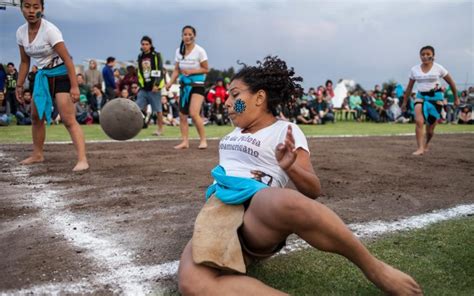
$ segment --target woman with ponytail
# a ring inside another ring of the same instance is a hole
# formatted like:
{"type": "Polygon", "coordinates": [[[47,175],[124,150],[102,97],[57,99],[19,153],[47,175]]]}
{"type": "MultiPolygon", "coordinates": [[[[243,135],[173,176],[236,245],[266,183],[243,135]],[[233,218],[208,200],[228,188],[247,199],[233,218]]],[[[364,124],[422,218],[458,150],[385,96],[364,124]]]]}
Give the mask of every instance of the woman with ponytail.
{"type": "Polygon", "coordinates": [[[27,22],[18,29],[16,35],[21,57],[21,61],[18,80],[16,88],[16,97],[19,102],[23,104],[23,86],[29,70],[31,57],[35,58],[39,69],[35,78],[32,109],[32,123],[33,151],[31,156],[21,162],[25,165],[44,162],[43,147],[46,133],[45,120],[50,124],[53,104],[54,100],[62,120],[71,137],[77,153],[77,162],[72,171],[82,171],[89,168],[86,156],[84,134],[75,117],[75,103],[79,101],[80,94],[74,65],[65,44],[61,31],[53,24],[43,18],[44,0],[21,0],[21,7],[24,18],[27,22]]]}
{"type": "Polygon", "coordinates": [[[181,85],[179,106],[180,108],[180,126],[182,142],[173,148],[178,149],[185,149],[189,148],[189,133],[188,116],[190,116],[196,126],[200,139],[199,149],[207,149],[207,143],[203,121],[200,115],[201,108],[204,98],[205,91],[204,86],[205,79],[208,72],[208,60],[206,51],[200,46],[195,43],[196,31],[192,26],[185,26],[182,30],[182,41],[180,47],[176,50],[175,63],[175,67],[170,80],[165,87],[168,91],[172,84],[176,81],[178,77],[181,85]]]}

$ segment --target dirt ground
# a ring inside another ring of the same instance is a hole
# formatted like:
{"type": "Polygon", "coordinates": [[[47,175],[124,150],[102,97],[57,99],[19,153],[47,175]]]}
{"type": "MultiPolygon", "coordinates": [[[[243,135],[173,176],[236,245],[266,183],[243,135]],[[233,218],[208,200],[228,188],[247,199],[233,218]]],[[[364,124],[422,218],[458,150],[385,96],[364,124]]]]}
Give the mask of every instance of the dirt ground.
{"type": "MultiPolygon", "coordinates": [[[[150,276],[133,274],[130,266],[145,270],[178,260],[180,253],[191,236],[194,220],[204,201],[204,191],[212,181],[209,172],[218,162],[217,141],[211,141],[208,150],[197,150],[197,141],[186,151],[176,151],[172,148],[178,141],[155,141],[149,142],[104,143],[86,145],[91,167],[88,173],[76,174],[71,172],[76,157],[71,144],[45,146],[46,163],[25,168],[17,164],[31,152],[31,145],[0,145],[2,164],[0,171],[0,292],[31,291],[50,291],[46,288],[79,293],[109,294],[134,291],[134,284],[144,282],[153,290],[165,287],[176,290],[176,278],[174,274],[154,273],[150,276]],[[122,274],[121,268],[131,274],[122,274]]],[[[473,202],[472,182],[474,175],[474,134],[437,135],[428,154],[418,158],[411,155],[415,147],[415,137],[318,138],[309,140],[312,162],[322,183],[323,194],[319,200],[334,210],[348,223],[368,221],[378,219],[389,220],[473,202]]]]}

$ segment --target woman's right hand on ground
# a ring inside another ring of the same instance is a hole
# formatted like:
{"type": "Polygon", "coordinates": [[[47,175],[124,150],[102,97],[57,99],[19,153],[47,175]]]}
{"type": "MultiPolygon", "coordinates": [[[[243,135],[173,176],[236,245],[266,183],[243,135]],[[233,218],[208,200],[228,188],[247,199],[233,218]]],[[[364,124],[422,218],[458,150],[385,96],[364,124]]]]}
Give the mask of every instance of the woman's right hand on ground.
{"type": "Polygon", "coordinates": [[[24,103],[23,96],[23,87],[21,86],[17,86],[15,91],[16,95],[16,98],[18,102],[22,104],[24,103]]]}

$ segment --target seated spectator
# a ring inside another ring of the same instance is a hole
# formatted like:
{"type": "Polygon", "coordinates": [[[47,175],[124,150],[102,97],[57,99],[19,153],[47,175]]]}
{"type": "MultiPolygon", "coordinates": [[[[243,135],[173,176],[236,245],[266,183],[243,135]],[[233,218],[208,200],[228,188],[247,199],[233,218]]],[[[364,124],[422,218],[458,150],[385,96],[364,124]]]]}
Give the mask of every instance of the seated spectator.
{"type": "Polygon", "coordinates": [[[381,97],[383,104],[383,117],[385,121],[389,122],[393,122],[395,118],[392,115],[390,109],[394,102],[394,99],[391,97],[385,92],[383,93],[382,94],[382,99],[381,97]]]}
{"type": "Polygon", "coordinates": [[[93,119],[89,111],[89,107],[87,103],[87,99],[85,95],[80,95],[80,101],[75,104],[76,112],[76,119],[79,124],[91,124],[93,123],[93,119]]]}
{"type": "Polygon", "coordinates": [[[126,67],[127,71],[127,72],[119,84],[119,90],[122,91],[123,89],[127,89],[131,94],[131,88],[134,83],[137,84],[138,84],[138,77],[137,72],[135,67],[131,65],[130,65],[126,67]]]}
{"type": "Polygon", "coordinates": [[[379,95],[375,97],[375,102],[374,100],[375,106],[375,110],[379,113],[380,121],[386,121],[387,119],[387,118],[384,107],[384,100],[386,100],[388,95],[381,93],[379,95]]]}
{"type": "Polygon", "coordinates": [[[224,88],[224,83],[223,79],[219,78],[218,78],[214,87],[211,88],[207,95],[207,101],[212,104],[211,105],[215,103],[217,97],[221,97],[221,102],[225,102],[226,101],[228,97],[228,93],[225,87],[224,88]]]}
{"type": "Polygon", "coordinates": [[[289,121],[289,118],[285,115],[282,107],[281,104],[278,104],[275,108],[274,112],[274,116],[278,119],[280,120],[289,121]]]}
{"type": "Polygon", "coordinates": [[[130,87],[131,91],[130,92],[131,96],[130,97],[131,100],[136,102],[138,96],[139,88],[138,83],[132,83],[130,87]]]}
{"type": "Polygon", "coordinates": [[[311,113],[309,107],[308,109],[308,104],[307,100],[302,99],[300,104],[298,108],[298,114],[296,118],[297,119],[297,123],[306,124],[314,124],[315,122],[314,118],[311,113]]]}
{"type": "MultiPolygon", "coordinates": [[[[455,97],[453,92],[450,86],[448,86],[445,91],[444,93],[444,97],[446,101],[446,103],[444,107],[445,113],[446,111],[446,123],[452,123],[455,121],[456,117],[457,111],[454,105],[455,97]]],[[[458,91],[458,97],[460,97],[462,93],[458,91]]]]}
{"type": "Polygon", "coordinates": [[[173,122],[173,118],[170,105],[167,96],[162,96],[161,103],[162,103],[163,117],[163,123],[166,125],[170,126],[174,126],[173,122]]]}
{"type": "Polygon", "coordinates": [[[394,122],[401,123],[405,123],[414,122],[415,113],[414,110],[414,104],[416,97],[416,93],[413,93],[409,96],[408,101],[405,112],[402,109],[402,114],[394,120],[396,121],[394,122]]]}
{"type": "Polygon", "coordinates": [[[373,92],[368,92],[370,93],[364,93],[362,97],[361,96],[362,106],[367,119],[376,122],[380,122],[380,118],[379,114],[376,109],[375,103],[375,99],[373,96],[373,92]]]}
{"type": "Polygon", "coordinates": [[[30,125],[32,124],[31,117],[31,106],[32,96],[31,91],[27,90],[25,90],[23,95],[24,103],[19,103],[17,111],[15,115],[15,116],[17,120],[17,125],[30,125]]]}
{"type": "Polygon", "coordinates": [[[327,95],[328,96],[332,99],[335,96],[333,88],[333,82],[331,80],[327,80],[325,84],[327,95]]]}
{"type": "Polygon", "coordinates": [[[122,89],[122,90],[120,94],[120,97],[123,98],[132,100],[132,98],[129,94],[129,92],[127,88],[126,88],[122,89]]]}
{"type": "Polygon", "coordinates": [[[102,109],[106,102],[106,101],[104,98],[104,92],[103,94],[101,85],[97,85],[99,84],[95,85],[94,84],[92,91],[92,97],[90,105],[92,110],[97,111],[101,109],[102,109]]]}
{"type": "Polygon", "coordinates": [[[0,126],[8,126],[10,122],[10,119],[7,113],[7,106],[5,98],[5,94],[4,94],[3,90],[0,90],[0,126]]]}
{"type": "Polygon", "coordinates": [[[215,123],[220,126],[222,125],[226,125],[229,121],[227,111],[223,103],[221,98],[217,96],[214,103],[211,108],[211,114],[210,119],[211,123],[215,123]]]}
{"type": "Polygon", "coordinates": [[[117,69],[114,69],[113,73],[115,85],[115,98],[119,96],[120,95],[120,91],[119,87],[122,81],[122,76],[120,72],[120,69],[116,68],[117,69]]]}
{"type": "Polygon", "coordinates": [[[312,102],[310,101],[316,100],[316,92],[314,88],[312,86],[308,91],[307,95],[303,97],[303,100],[306,100],[308,102],[312,102]]]}
{"type": "Polygon", "coordinates": [[[474,87],[469,87],[467,95],[467,101],[466,103],[470,105],[474,105],[474,87]]]}
{"type": "Polygon", "coordinates": [[[179,126],[179,98],[178,93],[174,92],[169,96],[168,95],[169,100],[168,101],[170,108],[171,112],[170,112],[172,116],[174,125],[177,126],[179,126]]]}
{"type": "Polygon", "coordinates": [[[358,92],[355,92],[355,93],[349,96],[349,106],[350,110],[356,111],[354,113],[354,119],[358,121],[360,121],[361,116],[363,112],[362,103],[361,97],[360,96],[358,92]]]}
{"type": "Polygon", "coordinates": [[[228,92],[225,86],[224,85],[224,81],[222,78],[218,78],[216,81],[215,85],[212,86],[208,93],[206,97],[206,102],[203,109],[204,115],[206,117],[210,117],[211,115],[211,109],[216,100],[217,96],[221,98],[221,102],[225,102],[227,100],[228,96],[228,92]]]}
{"type": "Polygon", "coordinates": [[[474,124],[474,120],[472,114],[472,106],[466,105],[461,109],[461,110],[459,114],[458,123],[459,124],[474,124]]]}
{"type": "Polygon", "coordinates": [[[334,122],[334,114],[330,111],[328,103],[324,100],[324,98],[323,93],[320,93],[315,101],[311,103],[311,107],[310,108],[312,112],[314,115],[315,123],[318,124],[324,124],[329,121],[334,122]]]}
{"type": "Polygon", "coordinates": [[[468,98],[467,91],[462,91],[460,96],[459,97],[459,102],[460,106],[466,105],[468,102],[468,98]]]}
{"type": "Polygon", "coordinates": [[[322,95],[325,90],[325,88],[322,85],[318,86],[318,87],[315,93],[315,99],[319,98],[317,97],[321,95],[322,95]]]}
{"type": "Polygon", "coordinates": [[[391,106],[390,104],[389,108],[387,112],[391,115],[388,115],[393,119],[390,121],[394,121],[402,115],[402,111],[400,105],[400,101],[396,96],[395,92],[393,92],[391,97],[388,97],[388,100],[391,101],[391,106]]]}
{"type": "Polygon", "coordinates": [[[77,80],[80,92],[81,95],[85,95],[89,103],[90,103],[91,97],[92,96],[91,89],[85,82],[83,75],[79,73],[79,74],[75,75],[77,76],[77,80]]]}
{"type": "Polygon", "coordinates": [[[465,107],[463,106],[469,105],[468,100],[468,92],[466,91],[462,91],[460,96],[459,97],[459,104],[457,107],[455,111],[455,115],[454,122],[456,122],[462,109],[465,107]]]}

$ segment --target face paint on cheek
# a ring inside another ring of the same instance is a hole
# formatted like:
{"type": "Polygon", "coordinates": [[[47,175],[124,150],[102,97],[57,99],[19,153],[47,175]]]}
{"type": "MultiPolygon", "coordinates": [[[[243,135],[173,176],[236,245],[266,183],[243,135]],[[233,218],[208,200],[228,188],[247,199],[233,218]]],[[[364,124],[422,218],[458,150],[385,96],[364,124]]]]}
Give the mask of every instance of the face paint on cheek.
{"type": "Polygon", "coordinates": [[[243,113],[246,109],[246,105],[244,101],[242,99],[238,98],[235,102],[233,108],[235,112],[239,114],[243,113]]]}

